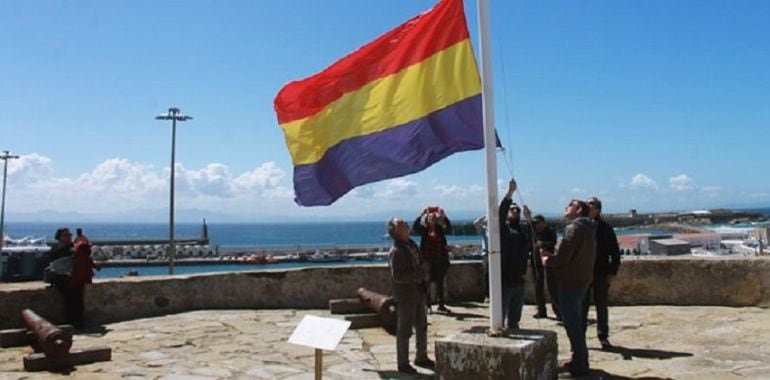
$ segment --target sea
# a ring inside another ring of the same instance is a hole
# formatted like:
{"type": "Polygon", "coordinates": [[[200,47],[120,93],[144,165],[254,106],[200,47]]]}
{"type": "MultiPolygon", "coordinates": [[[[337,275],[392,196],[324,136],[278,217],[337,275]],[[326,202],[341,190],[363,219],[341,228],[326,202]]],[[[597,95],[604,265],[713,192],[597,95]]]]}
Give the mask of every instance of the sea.
{"type": "MultiPolygon", "coordinates": [[[[221,253],[237,251],[245,252],[274,251],[356,249],[354,248],[385,250],[393,243],[387,236],[384,222],[352,222],[286,223],[208,223],[207,227],[210,243],[217,246],[221,253]]],[[[67,227],[74,232],[76,228],[82,228],[84,234],[92,240],[168,240],[169,224],[159,223],[55,223],[33,222],[9,222],[6,226],[6,234],[15,239],[27,237],[52,241],[56,228],[67,227]]],[[[288,262],[271,264],[253,264],[221,263],[186,265],[179,263],[174,268],[174,274],[245,271],[345,264],[340,262],[288,262]]],[[[136,272],[141,276],[168,275],[168,268],[161,261],[158,266],[133,266],[105,267],[95,273],[95,278],[111,278],[120,277],[130,272],[136,272]]],[[[202,236],[202,223],[176,223],[175,228],[175,240],[194,239],[202,236]]],[[[479,235],[452,235],[448,237],[449,244],[479,244],[479,235]]],[[[372,262],[350,260],[348,264],[356,265],[367,264],[372,262]]]]}
{"type": "MultiPolygon", "coordinates": [[[[210,244],[219,246],[220,251],[247,251],[301,249],[332,249],[337,248],[390,246],[391,242],[386,233],[385,222],[356,222],[286,223],[207,223],[210,244]]],[[[57,228],[68,227],[74,232],[76,228],[82,228],[84,234],[92,240],[168,240],[169,230],[168,224],[160,223],[50,223],[28,222],[10,223],[6,224],[6,235],[16,239],[24,237],[43,238],[47,241],[51,241],[57,228]]],[[[176,223],[175,228],[175,240],[200,238],[202,234],[202,223],[176,223]]],[[[478,243],[479,237],[475,235],[453,235],[448,237],[451,244],[478,243]]]]}
{"type": "MultiPolygon", "coordinates": [[[[374,248],[391,246],[391,240],[387,235],[384,222],[355,222],[291,223],[209,223],[207,226],[210,243],[219,247],[220,252],[243,251],[278,251],[316,249],[330,250],[342,248],[374,248]]],[[[168,224],[158,223],[79,223],[75,224],[30,222],[18,222],[6,224],[6,234],[15,239],[26,237],[52,242],[54,233],[58,228],[67,227],[74,232],[76,228],[82,228],[83,232],[92,240],[168,240],[169,230],[168,224]]],[[[176,223],[175,228],[175,240],[196,239],[202,237],[202,223],[176,223]]],[[[448,235],[449,244],[479,244],[480,238],[478,234],[467,235],[448,235]]],[[[620,229],[616,231],[620,235],[644,233],[659,235],[671,234],[663,230],[651,229],[620,229]]]]}

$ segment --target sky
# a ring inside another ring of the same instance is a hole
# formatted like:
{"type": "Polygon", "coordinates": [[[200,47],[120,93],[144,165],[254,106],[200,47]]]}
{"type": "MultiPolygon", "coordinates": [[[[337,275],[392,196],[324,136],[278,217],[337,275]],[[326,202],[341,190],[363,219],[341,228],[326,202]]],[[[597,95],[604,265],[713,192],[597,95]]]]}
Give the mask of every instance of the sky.
{"type": "MultiPolygon", "coordinates": [[[[292,163],[273,109],[273,98],[285,83],[311,76],[347,54],[434,5],[434,1],[411,0],[155,1],[39,1],[9,0],[0,2],[0,148],[21,157],[8,162],[6,221],[74,216],[119,221],[131,217],[162,222],[168,211],[171,144],[171,122],[153,119],[173,106],[195,119],[177,124],[175,202],[182,218],[205,216],[214,221],[273,221],[380,218],[386,215],[409,217],[428,205],[441,205],[450,216],[483,214],[487,201],[483,151],[458,153],[418,173],[357,188],[328,207],[300,207],[293,202],[292,163]]],[[[770,145],[770,1],[489,1],[496,127],[506,151],[497,155],[500,197],[514,175],[521,191],[513,198],[544,214],[559,214],[570,199],[594,195],[603,199],[605,212],[682,210],[727,207],[770,207],[770,177],[766,170],[770,145]]],[[[478,45],[476,1],[464,2],[476,54],[478,45]]]]}

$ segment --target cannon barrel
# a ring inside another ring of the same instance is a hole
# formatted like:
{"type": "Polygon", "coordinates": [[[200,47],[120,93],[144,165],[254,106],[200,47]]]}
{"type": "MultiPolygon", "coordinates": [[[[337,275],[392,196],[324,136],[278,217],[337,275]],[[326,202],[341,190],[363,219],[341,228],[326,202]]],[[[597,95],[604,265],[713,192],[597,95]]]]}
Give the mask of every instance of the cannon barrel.
{"type": "Polygon", "coordinates": [[[72,345],[72,334],[59,328],[29,309],[22,310],[22,318],[27,327],[32,333],[39,344],[42,350],[47,356],[54,357],[61,357],[67,355],[72,345]]]}
{"type": "Polygon", "coordinates": [[[362,287],[357,290],[359,299],[378,315],[383,326],[383,328],[391,334],[395,334],[397,323],[397,306],[392,297],[383,295],[362,287]]]}

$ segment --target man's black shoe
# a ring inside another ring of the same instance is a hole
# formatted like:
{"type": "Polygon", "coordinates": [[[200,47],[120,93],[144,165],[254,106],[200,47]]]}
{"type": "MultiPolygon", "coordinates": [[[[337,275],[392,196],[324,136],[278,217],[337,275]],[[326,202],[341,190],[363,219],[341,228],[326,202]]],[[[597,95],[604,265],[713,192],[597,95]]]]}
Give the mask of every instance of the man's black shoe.
{"type": "Polygon", "coordinates": [[[573,377],[584,377],[590,375],[590,371],[589,370],[581,371],[575,371],[569,370],[570,375],[573,377]]]}
{"type": "Polygon", "coordinates": [[[570,374],[571,376],[576,377],[588,376],[590,374],[590,370],[579,371],[574,368],[574,364],[572,361],[568,361],[564,363],[563,363],[562,367],[566,369],[570,374]]]}
{"type": "Polygon", "coordinates": [[[441,306],[438,306],[437,311],[439,311],[447,313],[451,313],[451,311],[443,305],[439,305],[441,306]]]}
{"type": "Polygon", "coordinates": [[[426,356],[425,358],[417,359],[414,362],[415,365],[423,368],[427,368],[431,369],[435,368],[435,362],[426,356]]]}
{"type": "Polygon", "coordinates": [[[542,319],[547,318],[547,314],[545,312],[541,313],[539,312],[535,314],[534,313],[533,318],[538,319],[542,319]]]}
{"type": "Polygon", "coordinates": [[[601,346],[602,350],[608,350],[612,348],[612,344],[609,342],[607,338],[601,338],[599,339],[601,346]]]}
{"type": "Polygon", "coordinates": [[[398,372],[409,374],[414,374],[418,373],[416,369],[409,365],[401,366],[400,364],[398,367],[398,372]]]}

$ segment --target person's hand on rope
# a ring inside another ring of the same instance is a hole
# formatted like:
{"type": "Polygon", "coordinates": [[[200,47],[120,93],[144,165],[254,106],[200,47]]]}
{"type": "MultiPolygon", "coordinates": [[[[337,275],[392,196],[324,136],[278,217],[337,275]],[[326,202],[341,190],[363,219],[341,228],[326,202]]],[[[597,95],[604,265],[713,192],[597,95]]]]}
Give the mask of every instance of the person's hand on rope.
{"type": "Polygon", "coordinates": [[[482,225],[486,225],[487,221],[487,219],[486,215],[481,215],[483,216],[478,217],[473,223],[477,230],[480,230],[482,226],[482,225]]]}
{"type": "Polygon", "coordinates": [[[523,207],[523,214],[527,222],[531,225],[532,223],[532,216],[531,211],[526,204],[523,207]]]}
{"type": "Polygon", "coordinates": [[[509,187],[508,191],[506,195],[506,198],[511,198],[512,194],[516,191],[517,187],[517,183],[516,183],[515,179],[512,178],[509,183],[509,187]]]}

